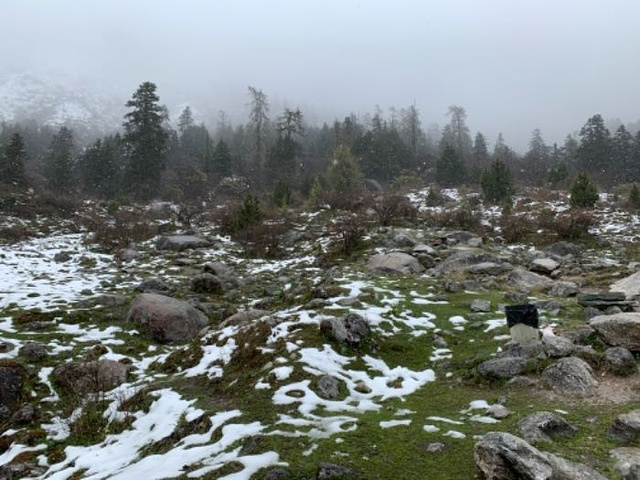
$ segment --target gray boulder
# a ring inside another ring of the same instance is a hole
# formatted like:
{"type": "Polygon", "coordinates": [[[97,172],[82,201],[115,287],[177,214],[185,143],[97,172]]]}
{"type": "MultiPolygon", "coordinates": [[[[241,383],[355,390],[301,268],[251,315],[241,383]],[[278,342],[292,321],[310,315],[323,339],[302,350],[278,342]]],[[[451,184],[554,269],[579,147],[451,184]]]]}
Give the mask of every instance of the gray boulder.
{"type": "Polygon", "coordinates": [[[319,480],[339,479],[342,480],[353,478],[355,478],[353,470],[347,467],[341,465],[328,463],[321,463],[318,468],[316,474],[316,479],[319,480]]]}
{"type": "Polygon", "coordinates": [[[198,275],[197,275],[191,279],[190,284],[191,290],[197,293],[214,294],[218,294],[222,293],[223,289],[222,283],[220,279],[210,273],[203,273],[198,275]]]}
{"type": "Polygon", "coordinates": [[[621,447],[609,451],[609,455],[615,460],[614,469],[621,478],[621,480],[640,480],[640,448],[634,447],[621,447]]]}
{"type": "Polygon", "coordinates": [[[152,293],[167,292],[171,290],[171,287],[165,282],[161,279],[154,277],[150,278],[146,278],[136,287],[136,291],[147,293],[152,293]]]}
{"type": "Polygon", "coordinates": [[[554,335],[543,335],[542,340],[542,344],[546,353],[550,357],[556,358],[565,357],[571,355],[575,348],[575,346],[572,341],[566,338],[554,335]]]}
{"type": "Polygon", "coordinates": [[[473,312],[491,312],[491,302],[488,300],[476,299],[475,298],[470,305],[470,310],[473,312]]]}
{"type": "Polygon", "coordinates": [[[497,379],[510,378],[524,373],[526,368],[526,359],[515,357],[505,357],[488,360],[480,364],[476,367],[477,373],[486,378],[497,379]]]}
{"type": "Polygon", "coordinates": [[[20,349],[18,353],[19,356],[31,362],[38,362],[44,360],[48,355],[47,346],[40,342],[26,342],[20,349]]]}
{"type": "Polygon", "coordinates": [[[456,231],[449,233],[446,237],[446,243],[449,245],[461,245],[473,248],[477,248],[482,246],[483,241],[481,237],[476,234],[466,231],[456,231]]]}
{"type": "Polygon", "coordinates": [[[533,289],[548,289],[553,285],[553,281],[547,277],[520,268],[516,268],[507,275],[507,282],[518,289],[527,291],[533,289]]]}
{"type": "Polygon", "coordinates": [[[570,242],[561,241],[563,242],[558,242],[551,245],[545,249],[546,253],[554,255],[558,257],[565,257],[569,255],[573,256],[578,255],[585,249],[581,246],[570,242]]]}
{"type": "Polygon", "coordinates": [[[429,255],[433,257],[437,257],[438,254],[436,250],[430,246],[429,246],[425,244],[418,244],[413,247],[411,253],[414,255],[424,254],[429,255]]]}
{"type": "Polygon", "coordinates": [[[571,425],[558,415],[550,412],[537,412],[523,418],[518,422],[518,426],[525,440],[530,443],[535,443],[543,441],[551,442],[553,438],[573,435],[578,431],[575,427],[571,425]]]}
{"type": "Polygon", "coordinates": [[[548,292],[552,296],[565,298],[577,295],[579,291],[578,286],[574,282],[564,281],[556,281],[548,292]]]}
{"type": "Polygon", "coordinates": [[[340,394],[340,381],[334,377],[327,375],[322,375],[318,381],[318,388],[320,392],[320,396],[324,398],[331,399],[335,399],[339,398],[340,394]]]}
{"type": "Polygon", "coordinates": [[[172,235],[160,237],[156,242],[156,248],[159,250],[166,250],[180,252],[189,249],[205,248],[211,246],[211,243],[206,239],[193,235],[172,235]]]}
{"type": "Polygon", "coordinates": [[[127,317],[127,321],[140,324],[149,336],[159,343],[174,343],[190,341],[204,328],[210,323],[207,316],[187,302],[157,294],[141,294],[133,301],[127,317]]]}
{"type": "Polygon", "coordinates": [[[476,250],[468,251],[463,250],[452,254],[440,263],[434,269],[435,273],[442,275],[459,272],[470,272],[479,274],[483,273],[490,274],[498,274],[510,271],[513,267],[504,259],[492,254],[476,250]]]}
{"type": "Polygon", "coordinates": [[[222,262],[216,261],[208,262],[203,265],[203,272],[208,273],[215,275],[219,277],[224,277],[232,273],[232,268],[226,264],[222,262]]]}
{"type": "Polygon", "coordinates": [[[23,392],[24,383],[23,372],[18,363],[8,362],[0,367],[0,419],[16,409],[19,405],[23,392]]]}
{"type": "Polygon", "coordinates": [[[610,290],[612,292],[623,292],[627,300],[632,300],[640,297],[640,271],[635,273],[618,281],[611,285],[610,290]]]}
{"type": "Polygon", "coordinates": [[[250,309],[246,310],[240,311],[230,316],[223,321],[220,325],[221,329],[232,325],[244,326],[249,324],[257,320],[266,316],[271,315],[272,312],[268,310],[256,309],[250,309]]]}
{"type": "Polygon", "coordinates": [[[638,371],[636,360],[632,353],[627,349],[623,347],[612,347],[605,351],[604,356],[607,367],[613,373],[620,376],[630,376],[638,371]]]}
{"type": "Polygon", "coordinates": [[[530,268],[531,271],[537,272],[545,274],[549,274],[556,270],[560,266],[558,262],[550,258],[537,258],[532,261],[530,268]]]}
{"type": "Polygon", "coordinates": [[[54,369],[52,374],[57,383],[69,394],[77,394],[81,395],[91,392],[95,392],[108,391],[125,382],[130,366],[111,360],[99,360],[91,362],[69,362],[59,366],[54,369]]]}
{"type": "Polygon", "coordinates": [[[511,434],[502,432],[489,432],[483,436],[474,448],[474,458],[477,466],[486,480],[606,480],[606,478],[594,470],[584,465],[568,461],[560,457],[539,450],[532,446],[524,440],[511,434]]]}
{"type": "Polygon", "coordinates": [[[640,436],[640,409],[636,409],[624,414],[622,414],[617,417],[609,431],[609,437],[613,439],[629,443],[636,441],[640,436]]]}
{"type": "Polygon", "coordinates": [[[632,351],[640,351],[640,313],[634,312],[629,312],[625,313],[620,313],[612,315],[603,315],[594,317],[590,320],[589,324],[603,339],[607,345],[624,347],[632,351]]]}
{"type": "Polygon", "coordinates": [[[323,319],[320,324],[320,330],[326,336],[338,342],[351,344],[355,345],[359,344],[362,340],[370,335],[371,331],[369,324],[365,319],[356,314],[350,314],[337,318],[335,317],[323,319]]]}
{"type": "Polygon", "coordinates": [[[593,375],[591,367],[584,361],[575,357],[566,357],[560,359],[545,369],[542,374],[542,378],[550,387],[555,392],[562,395],[577,397],[587,397],[593,395],[594,391],[598,384],[593,375]]]}
{"type": "Polygon", "coordinates": [[[393,252],[388,254],[378,254],[370,258],[367,264],[367,268],[376,272],[388,274],[411,274],[422,273],[425,269],[418,259],[405,253],[397,252],[393,252]]]}

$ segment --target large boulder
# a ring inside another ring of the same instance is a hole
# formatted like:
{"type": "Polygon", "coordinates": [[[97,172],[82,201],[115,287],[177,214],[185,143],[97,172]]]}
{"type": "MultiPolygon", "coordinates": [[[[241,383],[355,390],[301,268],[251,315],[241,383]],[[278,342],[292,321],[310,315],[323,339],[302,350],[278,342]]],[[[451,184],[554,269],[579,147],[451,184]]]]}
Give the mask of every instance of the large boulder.
{"type": "Polygon", "coordinates": [[[446,237],[446,243],[449,245],[461,245],[469,247],[476,248],[481,247],[483,242],[482,238],[476,234],[466,231],[456,231],[449,233],[446,237]]]}
{"type": "Polygon", "coordinates": [[[418,259],[405,253],[397,252],[393,252],[388,254],[380,254],[372,256],[366,266],[371,270],[382,273],[395,274],[411,274],[420,273],[425,270],[424,266],[420,263],[418,259]]]}
{"type": "Polygon", "coordinates": [[[606,350],[604,354],[605,362],[609,370],[616,375],[623,376],[628,376],[638,372],[638,367],[635,358],[629,350],[623,347],[613,347],[606,350]]]}
{"type": "Polygon", "coordinates": [[[20,400],[23,394],[24,383],[23,372],[22,368],[16,363],[12,361],[6,361],[0,364],[0,420],[18,408],[20,400]]]}
{"type": "Polygon", "coordinates": [[[553,281],[547,277],[542,275],[519,268],[517,268],[510,272],[507,278],[508,283],[521,290],[542,289],[548,289],[553,285],[553,281]]]}
{"type": "Polygon", "coordinates": [[[531,443],[536,443],[542,441],[550,442],[554,438],[559,437],[570,436],[577,433],[577,429],[571,425],[565,420],[556,414],[549,412],[536,412],[525,417],[518,422],[518,426],[525,440],[531,443]]]}
{"type": "Polygon", "coordinates": [[[53,377],[58,384],[69,394],[75,394],[80,395],[93,392],[109,391],[126,381],[130,366],[111,360],[100,360],[89,362],[69,362],[56,367],[53,371],[53,377]]]}
{"type": "Polygon", "coordinates": [[[205,327],[210,323],[205,314],[184,301],[157,294],[140,294],[133,302],[128,314],[127,321],[139,323],[154,340],[160,343],[174,343],[190,341],[205,327]]]}
{"type": "Polygon", "coordinates": [[[558,242],[551,245],[545,249],[546,253],[554,255],[558,257],[565,257],[571,255],[573,256],[578,255],[584,250],[584,247],[574,243],[562,241],[563,242],[558,242]]]}
{"type": "Polygon", "coordinates": [[[222,283],[220,279],[216,276],[210,273],[203,273],[193,277],[190,281],[191,290],[197,293],[212,294],[218,294],[222,293],[223,289],[222,283]]]}
{"type": "Polygon", "coordinates": [[[542,338],[542,343],[545,351],[549,357],[557,358],[564,357],[571,355],[575,348],[575,346],[572,341],[566,338],[552,334],[544,334],[542,338]]]}
{"type": "Polygon", "coordinates": [[[609,437],[613,439],[622,441],[626,443],[630,443],[640,438],[640,410],[636,409],[624,414],[618,415],[609,431],[609,437]]]}
{"type": "Polygon", "coordinates": [[[364,338],[370,335],[371,331],[369,324],[365,319],[356,314],[349,314],[339,318],[333,317],[323,319],[320,324],[320,330],[325,336],[338,342],[356,345],[360,343],[364,338]]]}
{"type": "Polygon", "coordinates": [[[477,250],[463,250],[452,254],[440,263],[434,269],[435,273],[440,274],[447,274],[459,272],[468,272],[480,274],[492,274],[492,275],[504,273],[509,271],[514,267],[504,259],[495,255],[477,250]]]}
{"type": "Polygon", "coordinates": [[[537,272],[545,274],[549,274],[556,270],[559,267],[559,263],[554,260],[550,258],[537,258],[532,261],[530,268],[531,271],[537,272]]]}
{"type": "Polygon", "coordinates": [[[593,372],[590,366],[586,362],[579,358],[575,357],[566,357],[560,359],[545,369],[542,375],[543,380],[549,385],[554,392],[562,395],[578,397],[588,397],[593,395],[598,383],[593,376],[593,372]]]}
{"type": "Polygon", "coordinates": [[[636,480],[640,479],[640,448],[634,447],[620,447],[609,451],[609,455],[615,460],[614,469],[620,476],[622,480],[636,480]]]}
{"type": "Polygon", "coordinates": [[[172,235],[160,237],[156,242],[156,248],[159,250],[166,250],[180,252],[189,249],[205,248],[211,246],[210,242],[204,238],[193,235],[172,235]]]}
{"type": "Polygon", "coordinates": [[[611,285],[610,290],[612,292],[619,292],[624,293],[627,300],[631,300],[640,297],[640,271],[635,273],[618,281],[611,285]]]}
{"type": "Polygon", "coordinates": [[[502,432],[489,432],[483,436],[474,448],[474,456],[476,464],[485,479],[492,480],[606,480],[606,478],[588,466],[568,461],[552,454],[540,451],[522,439],[511,434],[502,432]]]}
{"type": "Polygon", "coordinates": [[[612,315],[602,315],[593,317],[589,323],[592,328],[599,334],[608,345],[624,347],[632,351],[640,351],[640,313],[636,312],[629,312],[625,313],[620,313],[612,315]]]}
{"type": "Polygon", "coordinates": [[[548,292],[548,294],[557,297],[562,297],[564,298],[577,295],[579,291],[577,284],[573,282],[565,281],[556,281],[548,292]]]}

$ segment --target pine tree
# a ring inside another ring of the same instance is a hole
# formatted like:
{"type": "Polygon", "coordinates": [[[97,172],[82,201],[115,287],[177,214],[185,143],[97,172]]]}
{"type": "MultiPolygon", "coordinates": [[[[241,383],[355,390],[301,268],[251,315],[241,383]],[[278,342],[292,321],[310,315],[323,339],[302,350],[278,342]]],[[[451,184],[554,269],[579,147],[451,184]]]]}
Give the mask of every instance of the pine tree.
{"type": "Polygon", "coordinates": [[[352,193],[361,187],[363,176],[358,165],[347,147],[340,145],[334,151],[325,175],[327,188],[333,193],[342,195],[352,193]]]}
{"type": "Polygon", "coordinates": [[[132,110],[125,115],[125,134],[124,139],[127,145],[129,160],[127,181],[132,192],[140,198],[148,199],[158,192],[162,170],[165,166],[165,148],[167,140],[167,133],[163,127],[166,116],[166,109],[159,104],[159,98],[156,94],[156,85],[150,82],[144,82],[133,95],[132,99],[125,105],[132,110]]]}
{"type": "Polygon", "coordinates": [[[510,204],[513,193],[513,185],[511,176],[511,172],[505,162],[496,157],[492,162],[490,167],[483,172],[480,182],[485,199],[493,203],[503,203],[510,204]]]}
{"type": "Polygon", "coordinates": [[[14,133],[11,137],[3,152],[0,152],[0,183],[11,185],[18,187],[24,187],[26,183],[25,171],[26,153],[25,143],[22,137],[19,133],[14,133]]]}
{"type": "Polygon", "coordinates": [[[640,208],[640,189],[639,189],[637,184],[633,182],[629,195],[629,204],[632,210],[637,212],[640,208]]]}
{"type": "Polygon", "coordinates": [[[596,185],[591,179],[586,172],[580,172],[572,184],[570,191],[570,204],[572,207],[585,208],[593,208],[593,207],[598,199],[598,194],[596,185]]]}
{"type": "Polygon", "coordinates": [[[212,165],[206,170],[207,176],[216,176],[220,179],[228,177],[232,175],[232,157],[227,143],[221,139],[217,143],[213,152],[212,159],[212,165]]]}
{"type": "Polygon", "coordinates": [[[617,182],[621,182],[634,180],[634,173],[633,156],[634,138],[622,124],[616,131],[612,140],[612,178],[617,182]]]}
{"type": "Polygon", "coordinates": [[[48,183],[48,187],[54,192],[59,194],[64,193],[68,193],[72,190],[73,184],[74,161],[73,154],[74,149],[72,132],[66,127],[61,127],[59,131],[54,137],[51,144],[46,158],[45,169],[45,175],[48,183]]]}
{"type": "Polygon", "coordinates": [[[606,127],[603,119],[601,115],[593,115],[582,128],[580,132],[580,144],[577,150],[577,154],[581,168],[585,171],[593,173],[606,174],[611,165],[611,138],[609,130],[606,127]]]}
{"type": "Polygon", "coordinates": [[[464,183],[465,179],[465,166],[460,156],[455,148],[449,146],[444,148],[443,152],[436,162],[435,171],[435,175],[437,183],[442,186],[454,186],[464,183]]]}

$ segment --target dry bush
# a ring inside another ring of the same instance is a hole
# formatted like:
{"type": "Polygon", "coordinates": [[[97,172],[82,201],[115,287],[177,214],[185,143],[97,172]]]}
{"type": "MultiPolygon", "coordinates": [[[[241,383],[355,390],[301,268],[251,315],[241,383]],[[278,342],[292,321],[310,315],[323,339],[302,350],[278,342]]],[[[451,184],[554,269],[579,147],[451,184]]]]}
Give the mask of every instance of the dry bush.
{"type": "Polygon", "coordinates": [[[362,212],[372,205],[373,200],[370,195],[351,193],[337,193],[331,192],[322,194],[321,203],[328,205],[333,210],[339,210],[357,213],[362,212]]]}
{"type": "Polygon", "coordinates": [[[378,223],[382,226],[388,226],[399,223],[404,220],[413,221],[417,216],[418,211],[409,200],[406,196],[398,194],[385,194],[374,202],[373,208],[376,213],[378,223]]]}
{"type": "Polygon", "coordinates": [[[514,243],[522,241],[535,232],[535,230],[532,224],[531,219],[525,216],[509,215],[503,215],[500,220],[501,232],[503,237],[507,243],[514,243]]]}
{"type": "Polygon", "coordinates": [[[119,211],[114,215],[113,220],[95,215],[87,217],[83,219],[83,225],[93,234],[87,237],[87,241],[96,244],[109,251],[125,248],[129,246],[133,243],[143,242],[159,234],[161,229],[158,225],[150,224],[146,212],[136,211],[119,211]]]}
{"type": "Polygon", "coordinates": [[[0,243],[6,243],[10,244],[19,242],[27,239],[33,236],[33,232],[23,225],[14,225],[4,228],[0,228],[0,243]]]}
{"type": "Polygon", "coordinates": [[[11,214],[21,218],[33,219],[37,216],[56,217],[60,217],[67,218],[72,216],[77,212],[82,209],[83,205],[82,201],[77,197],[71,195],[57,194],[50,191],[44,191],[32,196],[26,195],[22,195],[18,198],[13,199],[9,198],[3,198],[2,204],[4,210],[11,214]]]}
{"type": "Polygon", "coordinates": [[[541,229],[546,231],[551,232],[555,231],[556,217],[556,212],[549,209],[544,209],[533,219],[532,223],[537,229],[541,229]]]}
{"type": "Polygon", "coordinates": [[[589,236],[589,228],[594,224],[594,218],[592,214],[584,210],[573,210],[569,213],[556,215],[554,223],[554,231],[561,239],[570,240],[574,240],[583,238],[589,236]]]}
{"type": "Polygon", "coordinates": [[[483,233],[482,218],[480,213],[466,206],[463,206],[457,209],[438,212],[428,212],[424,214],[424,219],[427,224],[440,226],[455,229],[469,231],[476,233],[483,233]]]}
{"type": "Polygon", "coordinates": [[[234,238],[241,243],[247,255],[259,258],[279,258],[282,254],[282,237],[286,232],[290,230],[290,225],[265,221],[260,223],[248,226],[234,235],[234,238]]]}
{"type": "Polygon", "coordinates": [[[332,242],[332,249],[337,253],[344,255],[352,255],[363,243],[363,239],[367,232],[368,228],[367,222],[360,216],[356,215],[351,216],[340,219],[331,226],[332,237],[336,239],[332,242]]]}

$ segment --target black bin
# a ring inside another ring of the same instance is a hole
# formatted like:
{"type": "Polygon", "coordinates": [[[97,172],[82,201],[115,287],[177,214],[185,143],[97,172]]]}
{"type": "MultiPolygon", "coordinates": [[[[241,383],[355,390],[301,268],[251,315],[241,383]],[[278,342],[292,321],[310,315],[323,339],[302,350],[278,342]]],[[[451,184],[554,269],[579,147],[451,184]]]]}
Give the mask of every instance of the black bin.
{"type": "Polygon", "coordinates": [[[539,325],[539,320],[537,308],[531,304],[520,305],[506,306],[505,309],[508,327],[510,328],[517,324],[523,324],[537,329],[539,325]]]}

